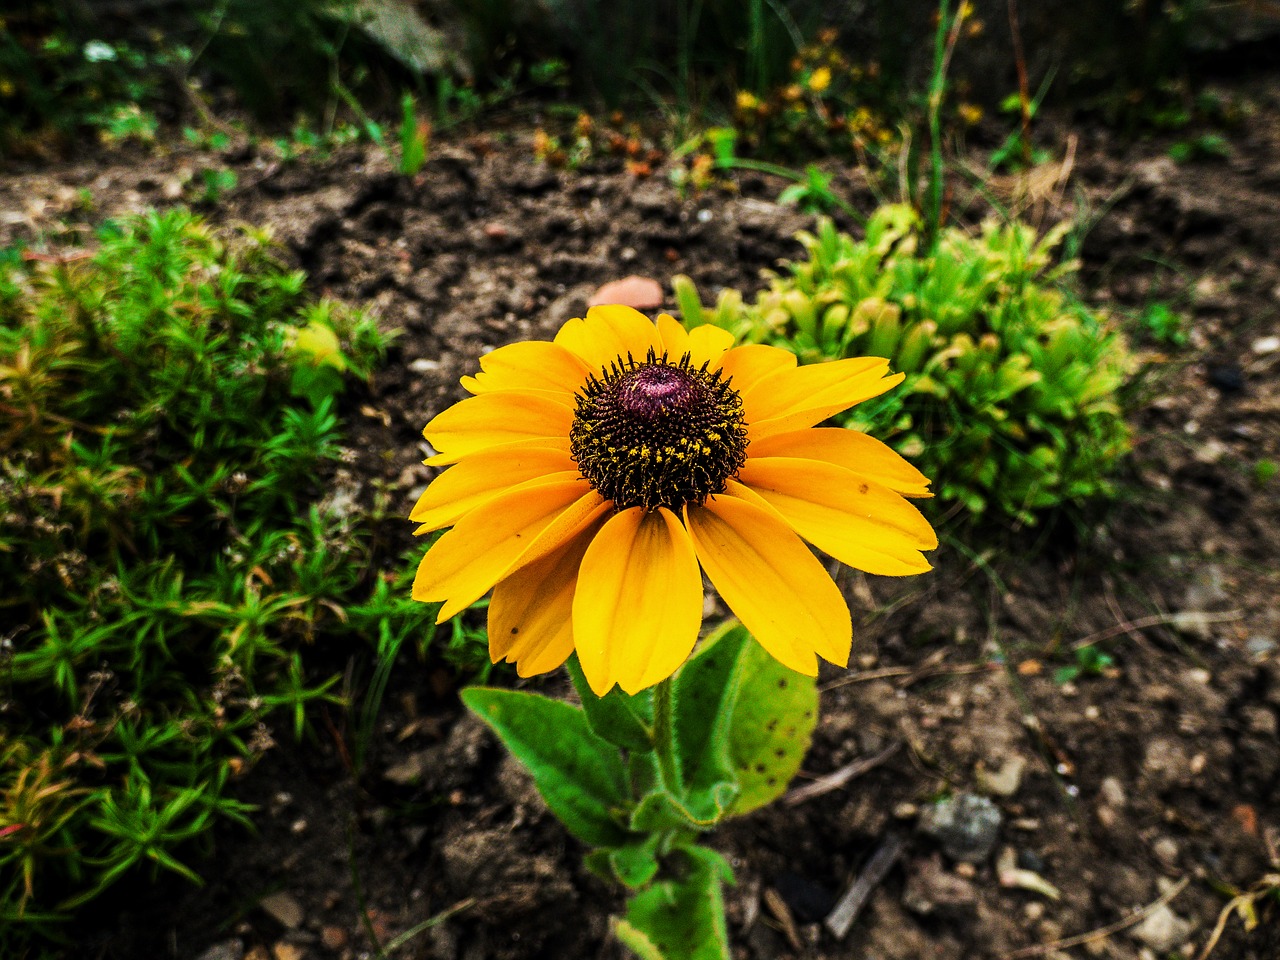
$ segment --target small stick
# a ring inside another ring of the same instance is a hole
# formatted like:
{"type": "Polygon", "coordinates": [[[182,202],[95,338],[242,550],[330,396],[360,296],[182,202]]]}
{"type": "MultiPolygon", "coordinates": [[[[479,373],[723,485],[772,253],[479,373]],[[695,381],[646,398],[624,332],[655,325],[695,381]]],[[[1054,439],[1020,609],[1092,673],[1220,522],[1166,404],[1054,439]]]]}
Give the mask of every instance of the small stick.
{"type": "Polygon", "coordinates": [[[1021,960],[1075,947],[1096,940],[1103,939],[1140,922],[1160,907],[1170,902],[1182,892],[1190,881],[1190,877],[1184,877],[1159,898],[1128,917],[1092,931],[1047,943],[1019,949],[1003,955],[1000,960],[1021,960]]]}
{"type": "Polygon", "coordinates": [[[842,940],[849,932],[873,891],[879,886],[902,855],[906,845],[904,840],[898,833],[889,833],[876,851],[824,921],[826,927],[838,940],[842,940]]]}
{"type": "Polygon", "coordinates": [[[794,806],[804,801],[839,788],[883,763],[895,754],[900,748],[900,742],[895,741],[879,753],[868,757],[860,757],[831,773],[818,778],[809,783],[789,791],[783,798],[782,803],[787,806],[794,806]]]}
{"type": "MultiPolygon", "coordinates": [[[[1155,626],[1174,625],[1181,621],[1183,614],[1157,614],[1122,623],[1090,635],[1074,642],[1069,649],[1073,651],[1116,636],[1155,626]]],[[[1242,619],[1243,615],[1238,609],[1216,614],[1203,614],[1203,623],[1220,623],[1231,622],[1242,619]]]]}

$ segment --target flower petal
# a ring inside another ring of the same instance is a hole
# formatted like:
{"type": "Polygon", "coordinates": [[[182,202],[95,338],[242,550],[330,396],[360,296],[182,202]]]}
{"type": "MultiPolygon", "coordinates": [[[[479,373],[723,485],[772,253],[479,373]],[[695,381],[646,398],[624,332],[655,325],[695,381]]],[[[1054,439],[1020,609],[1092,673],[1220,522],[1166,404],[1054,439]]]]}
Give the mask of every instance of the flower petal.
{"type": "Polygon", "coordinates": [[[812,676],[817,674],[816,654],[841,666],[847,665],[852,635],[849,609],[842,595],[817,558],[784,521],[768,509],[738,497],[721,495],[709,498],[703,506],[685,507],[685,520],[703,570],[732,611],[770,654],[788,667],[812,676]]]}
{"type": "Polygon", "coordinates": [[[471,510],[507,489],[538,477],[549,477],[569,471],[570,476],[557,479],[573,479],[578,476],[577,466],[570,457],[567,442],[553,447],[549,441],[536,440],[510,444],[476,453],[450,467],[432,481],[411,512],[409,519],[424,525],[416,532],[420,533],[450,525],[471,510]]]}
{"type": "Polygon", "coordinates": [[[582,561],[579,577],[589,587],[576,592],[573,603],[574,642],[585,675],[593,691],[603,697],[616,683],[631,695],[670,676],[688,656],[696,642],[703,603],[702,582],[692,541],[676,516],[664,507],[650,513],[636,506],[614,515],[594,538],[582,561]]]}
{"type": "Polygon", "coordinates": [[[711,368],[720,370],[724,379],[732,380],[733,387],[741,393],[750,389],[762,379],[777,373],[794,369],[797,362],[795,355],[786,350],[762,344],[746,344],[729,350],[721,356],[718,363],[713,363],[711,368]]]}
{"type": "Polygon", "coordinates": [[[772,435],[752,443],[751,457],[786,457],[816,460],[836,465],[879,483],[905,496],[912,497],[932,497],[929,479],[890,447],[866,434],[851,429],[837,428],[810,428],[772,435]]]}
{"type": "Polygon", "coordinates": [[[582,558],[604,521],[602,515],[554,552],[513,572],[495,586],[488,610],[488,626],[491,659],[496,663],[501,659],[516,663],[518,676],[526,677],[548,672],[560,666],[573,650],[572,605],[582,558]]]}
{"type": "Polygon", "coordinates": [[[662,349],[662,342],[657,329],[647,317],[632,308],[620,305],[603,305],[590,308],[585,319],[574,319],[565,323],[557,334],[554,341],[580,357],[593,372],[605,369],[620,358],[624,361],[629,355],[637,360],[644,360],[650,349],[660,353],[662,349]]]}
{"type": "Polygon", "coordinates": [[[561,345],[545,341],[523,341],[503,346],[480,358],[481,372],[473,377],[464,377],[462,381],[465,388],[476,394],[504,390],[527,391],[548,391],[553,395],[563,397],[562,402],[572,405],[574,394],[592,371],[578,356],[561,345]]]}
{"type": "Polygon", "coordinates": [[[425,601],[445,601],[436,620],[441,623],[475,601],[511,571],[550,553],[611,506],[583,480],[553,480],[535,479],[505,492],[465,515],[430,548],[419,565],[412,592],[414,599],[425,601]]]}
{"type": "Polygon", "coordinates": [[[661,314],[656,319],[656,324],[662,343],[663,350],[671,362],[677,362],[682,356],[690,351],[689,336],[684,327],[669,314],[661,314]]]}
{"type": "Polygon", "coordinates": [[[889,361],[878,358],[849,358],[842,360],[808,365],[771,374],[743,392],[742,397],[751,442],[776,434],[811,426],[833,415],[894,387],[905,378],[905,374],[887,375],[889,361]]]}
{"type": "Polygon", "coordinates": [[[738,480],[769,503],[803,538],[831,556],[851,566],[877,575],[908,575],[926,571],[932,568],[919,551],[937,548],[936,533],[919,511],[901,496],[886,487],[834,465],[811,460],[778,457],[750,458],[738,473],[738,480]]]}
{"type": "Polygon", "coordinates": [[[712,324],[702,324],[688,331],[690,359],[690,366],[696,369],[706,363],[713,368],[734,342],[734,336],[730,332],[712,324]]]}
{"type": "Polygon", "coordinates": [[[483,394],[462,400],[443,411],[430,421],[422,434],[439,454],[425,462],[432,465],[443,465],[488,448],[521,440],[542,439],[562,440],[568,438],[574,415],[573,407],[545,395],[503,392],[483,394]]]}

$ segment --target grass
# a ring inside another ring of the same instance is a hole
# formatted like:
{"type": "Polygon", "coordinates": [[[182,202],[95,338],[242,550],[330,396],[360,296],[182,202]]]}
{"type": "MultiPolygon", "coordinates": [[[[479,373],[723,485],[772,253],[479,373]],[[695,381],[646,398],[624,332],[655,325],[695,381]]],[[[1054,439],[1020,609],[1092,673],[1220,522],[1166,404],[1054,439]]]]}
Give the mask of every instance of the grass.
{"type": "MultiPolygon", "coordinates": [[[[103,227],[92,255],[35,254],[0,258],[0,607],[3,612],[0,759],[0,951],[8,956],[57,932],[82,906],[125,878],[170,873],[197,882],[210,828],[221,819],[249,823],[253,811],[236,798],[235,784],[281,738],[305,741],[315,706],[343,701],[334,664],[360,652],[390,664],[403,649],[423,654],[434,633],[432,608],[409,600],[409,558],[380,556],[371,545],[386,504],[356,507],[324,481],[345,452],[338,397],[379,363],[389,338],[367,314],[306,295],[304,276],[279,264],[266,237],[249,229],[225,238],[182,209],[103,227]]],[[[466,632],[451,654],[460,663],[468,653],[466,632]]]]}

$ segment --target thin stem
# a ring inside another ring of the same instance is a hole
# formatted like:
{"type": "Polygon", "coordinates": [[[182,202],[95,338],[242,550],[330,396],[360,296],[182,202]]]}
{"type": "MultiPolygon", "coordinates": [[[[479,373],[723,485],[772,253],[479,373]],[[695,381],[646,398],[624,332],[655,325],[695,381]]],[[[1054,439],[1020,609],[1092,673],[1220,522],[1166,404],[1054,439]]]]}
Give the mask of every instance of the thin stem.
{"type": "Polygon", "coordinates": [[[670,678],[660,682],[654,689],[654,751],[664,786],[670,791],[678,795],[682,792],[681,778],[675,754],[675,743],[672,707],[672,684],[670,678]]]}

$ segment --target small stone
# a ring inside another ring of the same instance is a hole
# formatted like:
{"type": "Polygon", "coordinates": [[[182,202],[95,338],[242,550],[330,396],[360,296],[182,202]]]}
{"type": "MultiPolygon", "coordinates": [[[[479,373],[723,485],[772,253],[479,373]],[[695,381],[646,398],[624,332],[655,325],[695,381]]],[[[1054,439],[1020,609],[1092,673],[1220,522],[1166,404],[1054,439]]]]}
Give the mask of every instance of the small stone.
{"type": "Polygon", "coordinates": [[[972,883],[956,874],[947,872],[936,855],[931,859],[918,864],[909,876],[902,895],[903,905],[912,912],[922,916],[937,915],[956,917],[971,912],[977,903],[977,892],[972,883]]]}
{"type": "Polygon", "coordinates": [[[1180,851],[1177,843],[1170,837],[1161,837],[1153,844],[1152,851],[1164,867],[1172,869],[1176,867],[1180,851]]]}
{"type": "Polygon", "coordinates": [[[1027,764],[1026,758],[1015,754],[1004,759],[998,771],[992,772],[979,767],[977,774],[978,783],[982,789],[991,794],[1002,797],[1011,797],[1017,793],[1021,785],[1023,773],[1027,764]]]}
{"type": "Polygon", "coordinates": [[[304,952],[302,948],[296,945],[281,940],[272,946],[272,956],[273,960],[303,960],[304,952]]]}
{"type": "Polygon", "coordinates": [[[893,815],[896,819],[905,820],[911,819],[917,816],[919,812],[919,808],[915,804],[908,802],[901,802],[894,807],[893,811],[893,815]]]}
{"type": "Polygon", "coordinates": [[[327,949],[334,951],[340,950],[347,945],[348,935],[343,928],[332,925],[327,925],[321,928],[320,937],[320,942],[327,949]]]}
{"type": "Polygon", "coordinates": [[[1122,808],[1128,803],[1124,788],[1119,779],[1112,777],[1105,777],[1100,786],[1100,796],[1107,805],[1114,808],[1122,808]]]}
{"type": "Polygon", "coordinates": [[[1250,347],[1255,354],[1264,355],[1280,351],[1280,336],[1268,336],[1255,340],[1250,347]]]}
{"type": "Polygon", "coordinates": [[[232,939],[211,946],[198,956],[196,960],[243,960],[244,954],[244,944],[238,939],[232,939]]]}
{"type": "Polygon", "coordinates": [[[1179,946],[1187,940],[1194,928],[1194,924],[1174,913],[1167,904],[1162,904],[1155,909],[1139,924],[1130,931],[1133,938],[1149,947],[1158,954],[1162,954],[1179,946]]]}
{"type": "Polygon", "coordinates": [[[296,929],[302,924],[304,917],[304,910],[300,903],[288,892],[282,891],[264,896],[258,905],[261,909],[287,929],[296,929]]]}
{"type": "Polygon", "coordinates": [[[604,284],[592,294],[588,301],[588,306],[615,304],[625,305],[641,311],[660,307],[663,302],[662,286],[656,281],[650,278],[632,275],[623,279],[604,284]]]}
{"type": "Polygon", "coordinates": [[[989,798],[967,793],[960,793],[944,799],[926,808],[919,819],[919,830],[939,841],[947,855],[953,859],[979,864],[990,856],[998,838],[1003,816],[998,808],[989,798]]]}

